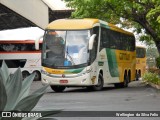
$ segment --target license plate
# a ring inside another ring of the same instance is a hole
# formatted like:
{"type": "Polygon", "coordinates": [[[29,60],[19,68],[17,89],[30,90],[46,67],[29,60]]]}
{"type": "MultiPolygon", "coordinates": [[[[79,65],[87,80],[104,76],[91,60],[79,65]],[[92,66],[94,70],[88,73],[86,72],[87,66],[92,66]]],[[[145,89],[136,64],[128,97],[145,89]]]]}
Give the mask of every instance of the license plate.
{"type": "Polygon", "coordinates": [[[62,84],[64,84],[68,83],[68,80],[60,80],[61,85],[62,84]]]}

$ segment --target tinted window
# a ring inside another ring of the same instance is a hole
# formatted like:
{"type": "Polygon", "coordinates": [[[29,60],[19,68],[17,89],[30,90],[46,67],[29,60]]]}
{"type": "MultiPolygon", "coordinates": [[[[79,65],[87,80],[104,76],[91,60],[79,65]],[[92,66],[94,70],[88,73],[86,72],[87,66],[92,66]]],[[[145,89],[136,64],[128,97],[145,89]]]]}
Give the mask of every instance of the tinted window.
{"type": "Polygon", "coordinates": [[[118,49],[121,50],[134,51],[135,49],[135,40],[134,36],[129,35],[122,33],[118,32],[108,29],[102,27],[101,30],[101,47],[100,47],[101,49],[104,48],[118,49]]]}
{"type": "MultiPolygon", "coordinates": [[[[35,44],[31,44],[21,43],[3,43],[5,44],[1,43],[0,46],[0,51],[1,51],[5,52],[3,51],[9,52],[24,51],[35,51],[35,44]]],[[[42,44],[38,45],[40,46],[40,51],[42,48],[42,44]]]]}
{"type": "MultiPolygon", "coordinates": [[[[23,68],[26,62],[26,59],[22,59],[18,60],[5,60],[6,65],[7,63],[8,68],[16,68],[20,67],[23,68]]],[[[2,65],[2,60],[0,60],[0,68],[2,65]]]]}

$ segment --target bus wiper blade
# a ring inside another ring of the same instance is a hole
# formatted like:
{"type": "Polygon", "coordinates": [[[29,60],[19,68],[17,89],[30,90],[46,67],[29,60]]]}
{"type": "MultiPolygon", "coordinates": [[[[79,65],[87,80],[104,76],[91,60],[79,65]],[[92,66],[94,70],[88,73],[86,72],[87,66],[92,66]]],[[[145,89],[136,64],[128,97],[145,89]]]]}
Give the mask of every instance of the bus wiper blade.
{"type": "Polygon", "coordinates": [[[72,57],[71,56],[68,51],[68,46],[67,48],[67,52],[66,50],[67,55],[71,61],[72,64],[75,65],[75,62],[74,62],[72,57]]]}

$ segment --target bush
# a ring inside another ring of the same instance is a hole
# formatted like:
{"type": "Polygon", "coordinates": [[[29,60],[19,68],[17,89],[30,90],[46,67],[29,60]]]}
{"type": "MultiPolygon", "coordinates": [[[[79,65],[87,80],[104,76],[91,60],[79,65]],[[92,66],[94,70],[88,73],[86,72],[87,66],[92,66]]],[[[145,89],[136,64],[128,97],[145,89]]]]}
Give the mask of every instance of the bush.
{"type": "Polygon", "coordinates": [[[159,68],[160,70],[160,57],[157,57],[156,60],[156,64],[157,68],[159,68]]]}
{"type": "Polygon", "coordinates": [[[150,68],[149,67],[148,72],[155,73],[159,75],[160,75],[160,69],[154,68],[150,68]]]}
{"type": "Polygon", "coordinates": [[[160,76],[158,74],[149,72],[147,73],[145,73],[142,78],[143,78],[144,81],[150,83],[157,84],[155,85],[160,85],[160,76]]]}

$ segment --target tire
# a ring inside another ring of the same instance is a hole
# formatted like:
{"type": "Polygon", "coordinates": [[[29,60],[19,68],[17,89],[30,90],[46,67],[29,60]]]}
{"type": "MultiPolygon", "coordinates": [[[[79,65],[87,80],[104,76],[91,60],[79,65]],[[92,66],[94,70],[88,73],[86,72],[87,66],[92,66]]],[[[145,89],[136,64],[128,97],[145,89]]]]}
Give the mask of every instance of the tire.
{"type": "Polygon", "coordinates": [[[31,74],[27,71],[23,71],[22,74],[23,80],[31,74]]]}
{"type": "Polygon", "coordinates": [[[36,74],[35,75],[34,81],[40,81],[41,79],[41,75],[39,71],[36,71],[32,72],[36,74]]]}
{"type": "Polygon", "coordinates": [[[139,75],[140,74],[136,73],[136,81],[140,80],[139,79],[139,75]]]}
{"type": "Polygon", "coordinates": [[[113,85],[117,88],[124,88],[128,87],[129,79],[126,73],[124,76],[124,82],[120,83],[116,83],[113,85]]]}
{"type": "Polygon", "coordinates": [[[141,71],[139,71],[141,70],[137,71],[136,76],[136,81],[138,81],[141,77],[141,71]]]}
{"type": "Polygon", "coordinates": [[[50,86],[53,91],[58,92],[63,92],[66,87],[64,86],[50,86]]]}
{"type": "Polygon", "coordinates": [[[93,90],[98,91],[102,90],[103,88],[104,82],[102,74],[99,74],[98,80],[98,84],[93,86],[92,87],[93,90]]]}
{"type": "Polygon", "coordinates": [[[129,80],[129,76],[127,75],[124,76],[123,88],[128,87],[129,80]]]}

